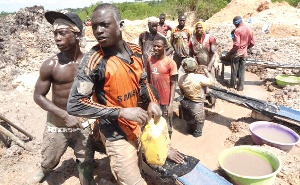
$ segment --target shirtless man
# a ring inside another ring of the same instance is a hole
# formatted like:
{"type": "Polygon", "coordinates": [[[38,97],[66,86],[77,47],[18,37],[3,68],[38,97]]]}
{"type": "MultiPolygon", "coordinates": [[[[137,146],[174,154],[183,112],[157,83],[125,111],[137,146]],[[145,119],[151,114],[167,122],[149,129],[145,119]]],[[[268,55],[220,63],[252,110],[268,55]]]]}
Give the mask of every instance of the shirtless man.
{"type": "Polygon", "coordinates": [[[82,185],[87,185],[94,184],[93,173],[93,165],[94,152],[91,146],[91,140],[88,132],[85,131],[80,128],[82,121],[77,117],[68,114],[66,110],[68,97],[78,65],[83,57],[83,54],[80,49],[79,42],[83,27],[80,19],[77,14],[71,13],[64,13],[50,11],[45,13],[45,16],[48,22],[53,25],[53,30],[55,42],[60,52],[57,54],[44,61],[40,69],[40,75],[35,85],[34,100],[40,107],[48,112],[47,117],[46,127],[43,134],[43,139],[42,160],[41,165],[34,174],[32,179],[28,179],[28,184],[35,184],[39,182],[52,170],[58,165],[61,157],[69,146],[73,148],[79,173],[79,180],[82,185]],[[52,86],[52,102],[46,96],[52,86]]]}

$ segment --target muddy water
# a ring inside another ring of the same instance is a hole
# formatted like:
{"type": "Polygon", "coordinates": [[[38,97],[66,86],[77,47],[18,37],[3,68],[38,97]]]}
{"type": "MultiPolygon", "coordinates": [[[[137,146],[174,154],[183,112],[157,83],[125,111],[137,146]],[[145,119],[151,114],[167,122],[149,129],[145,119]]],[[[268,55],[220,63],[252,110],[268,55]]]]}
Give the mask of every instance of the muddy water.
{"type": "Polygon", "coordinates": [[[262,176],[270,174],[274,172],[274,171],[270,163],[262,158],[256,155],[250,153],[240,152],[238,153],[232,154],[226,157],[224,161],[224,168],[234,173],[244,176],[262,176]]]}
{"type": "MultiPolygon", "coordinates": [[[[243,117],[247,117],[251,114],[251,110],[223,100],[217,99],[216,108],[217,114],[210,114],[207,112],[205,121],[203,129],[203,136],[196,138],[186,132],[186,123],[184,120],[180,119],[174,114],[173,127],[173,132],[171,142],[172,147],[187,155],[190,155],[197,158],[201,160],[201,163],[207,167],[211,170],[217,170],[219,166],[218,161],[219,154],[227,148],[224,142],[232,133],[229,128],[230,122],[243,117]]],[[[247,72],[245,74],[245,79],[246,79],[244,91],[238,91],[242,95],[252,97],[255,95],[255,98],[262,100],[266,100],[268,96],[268,92],[261,86],[257,85],[251,82],[260,82],[260,79],[254,74],[247,72]]],[[[228,80],[230,77],[230,66],[225,66],[225,73],[226,71],[225,78],[228,80]]],[[[178,106],[179,102],[174,101],[173,104],[174,108],[172,109],[176,112],[178,110],[178,106]]],[[[181,76],[183,72],[179,69],[179,76],[181,76]]],[[[179,93],[175,93],[175,97],[177,97],[179,93]]]]}
{"type": "Polygon", "coordinates": [[[258,127],[260,128],[256,128],[254,131],[255,134],[265,139],[276,142],[283,143],[293,143],[295,142],[295,138],[287,132],[285,131],[274,128],[268,127],[258,127]]]}

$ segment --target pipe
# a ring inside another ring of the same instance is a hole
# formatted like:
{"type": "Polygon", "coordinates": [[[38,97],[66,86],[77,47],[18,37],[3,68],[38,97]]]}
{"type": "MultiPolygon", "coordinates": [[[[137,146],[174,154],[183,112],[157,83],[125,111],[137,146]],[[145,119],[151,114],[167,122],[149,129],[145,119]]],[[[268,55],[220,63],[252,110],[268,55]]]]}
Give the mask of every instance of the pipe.
{"type": "Polygon", "coordinates": [[[15,124],[13,123],[2,115],[0,113],[0,119],[1,119],[6,122],[10,125],[14,127],[16,129],[31,139],[29,140],[33,140],[32,139],[36,138],[29,133],[15,124]]]}

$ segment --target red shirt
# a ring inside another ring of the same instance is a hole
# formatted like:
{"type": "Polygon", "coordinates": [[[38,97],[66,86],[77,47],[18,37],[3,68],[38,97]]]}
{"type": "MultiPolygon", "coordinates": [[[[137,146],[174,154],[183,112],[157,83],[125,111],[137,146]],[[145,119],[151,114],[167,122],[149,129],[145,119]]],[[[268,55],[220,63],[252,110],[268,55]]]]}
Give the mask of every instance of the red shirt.
{"type": "Polygon", "coordinates": [[[253,31],[244,24],[242,23],[235,29],[234,36],[234,43],[233,47],[230,52],[232,53],[236,53],[237,56],[247,57],[247,51],[248,47],[251,43],[253,45],[255,44],[254,35],[253,31]]]}
{"type": "Polygon", "coordinates": [[[177,67],[177,66],[174,60],[173,60],[167,56],[163,56],[162,58],[158,59],[153,56],[150,56],[147,63],[147,73],[149,77],[150,81],[151,84],[156,88],[158,92],[160,97],[159,104],[164,105],[169,105],[170,101],[170,88],[171,90],[170,78],[173,74],[174,75],[178,74],[177,67]]]}

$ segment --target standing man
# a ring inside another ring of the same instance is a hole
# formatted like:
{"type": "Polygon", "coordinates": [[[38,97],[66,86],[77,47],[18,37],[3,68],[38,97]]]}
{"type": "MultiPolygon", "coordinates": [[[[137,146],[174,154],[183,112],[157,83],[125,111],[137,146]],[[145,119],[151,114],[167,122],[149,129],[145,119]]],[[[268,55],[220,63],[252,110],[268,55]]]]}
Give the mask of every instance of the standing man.
{"type": "MultiPolygon", "coordinates": [[[[195,24],[194,28],[193,33],[189,42],[190,53],[189,53],[191,57],[195,57],[196,61],[197,61],[198,65],[202,65],[207,66],[208,71],[209,71],[214,79],[215,81],[215,70],[214,63],[216,63],[218,58],[218,55],[216,49],[217,49],[216,38],[210,35],[211,34],[206,34],[206,26],[204,22],[200,21],[195,24]]],[[[215,109],[215,105],[216,99],[213,97],[209,96],[209,100],[212,106],[213,111],[215,109]]]]}
{"type": "Polygon", "coordinates": [[[204,100],[205,102],[205,87],[214,85],[214,79],[208,71],[206,66],[202,65],[200,72],[201,74],[197,74],[196,72],[198,65],[194,58],[187,58],[183,60],[182,66],[186,74],[180,77],[178,84],[184,99],[180,102],[184,120],[186,120],[187,124],[187,132],[195,137],[200,137],[202,134],[202,130],[204,125],[205,117],[204,100]]]}
{"type": "Polygon", "coordinates": [[[85,26],[91,26],[91,21],[89,17],[88,16],[85,24],[85,26]]]}
{"type": "MultiPolygon", "coordinates": [[[[158,25],[158,19],[155,17],[150,17],[148,20],[148,26],[149,32],[147,31],[144,32],[139,35],[139,46],[141,47],[143,55],[143,60],[145,63],[145,67],[146,65],[147,60],[153,53],[153,43],[155,39],[160,38],[166,38],[162,34],[157,31],[158,25]]],[[[166,55],[168,56],[173,53],[173,49],[169,42],[167,42],[166,49],[166,55]]]]}
{"type": "Polygon", "coordinates": [[[143,71],[142,54],[140,48],[136,45],[125,42],[122,38],[122,31],[124,27],[124,23],[121,19],[120,13],[116,6],[112,4],[104,3],[99,5],[94,9],[91,21],[92,25],[93,33],[98,42],[85,56],[80,65],[71,90],[69,97],[67,109],[70,114],[84,117],[98,119],[100,128],[101,138],[105,146],[107,154],[110,160],[111,170],[118,184],[137,185],[147,184],[140,174],[141,166],[141,157],[140,142],[141,126],[147,123],[150,117],[154,116],[154,120],[156,123],[161,115],[161,111],[159,106],[155,101],[153,94],[150,90],[147,92],[151,100],[147,112],[138,106],[138,100],[142,85],[145,88],[150,89],[146,79],[146,75],[142,75],[143,71]]]}
{"type": "Polygon", "coordinates": [[[147,69],[148,79],[151,84],[156,88],[160,97],[159,102],[162,112],[163,117],[167,120],[168,124],[169,135],[171,139],[172,132],[173,104],[175,93],[176,84],[178,76],[178,73],[176,63],[172,59],[165,55],[165,47],[167,42],[165,38],[157,38],[153,44],[153,49],[154,55],[150,56],[147,63],[147,69]]]}
{"type": "Polygon", "coordinates": [[[185,15],[181,15],[178,17],[178,21],[179,25],[171,31],[171,44],[173,47],[175,52],[174,55],[173,60],[176,62],[178,70],[181,65],[181,63],[184,58],[188,57],[189,53],[189,49],[188,44],[191,35],[189,30],[186,28],[185,27],[186,17],[185,15]]]}
{"type": "Polygon", "coordinates": [[[44,131],[43,138],[42,160],[40,168],[34,174],[33,179],[29,179],[29,184],[35,184],[39,182],[52,170],[58,165],[61,157],[69,146],[73,148],[76,159],[77,166],[79,174],[79,180],[82,185],[89,185],[94,184],[93,173],[93,166],[94,152],[92,148],[92,143],[89,133],[80,129],[81,123],[79,118],[68,114],[66,110],[69,93],[79,64],[83,56],[83,54],[80,49],[79,42],[83,26],[82,22],[78,15],[70,12],[65,14],[58,12],[50,11],[45,13],[45,16],[48,22],[53,25],[54,40],[60,52],[46,60],[42,65],[40,69],[40,75],[35,85],[34,100],[40,107],[48,112],[47,117],[46,127],[44,131]],[[50,88],[52,88],[52,102],[46,96],[49,92],[50,88]]]}
{"type": "Polygon", "coordinates": [[[236,15],[233,19],[233,24],[234,24],[236,28],[234,32],[234,43],[232,48],[228,54],[232,56],[232,63],[231,68],[232,68],[230,84],[233,89],[237,84],[237,90],[241,92],[244,88],[245,68],[245,63],[247,55],[247,49],[252,48],[255,44],[254,35],[253,31],[244,24],[241,17],[236,15]],[[238,84],[236,81],[237,77],[238,79],[238,84]]]}
{"type": "Polygon", "coordinates": [[[157,29],[158,32],[162,34],[166,37],[167,37],[167,32],[172,30],[172,27],[169,25],[165,23],[165,20],[166,16],[163,12],[159,17],[159,23],[157,29]]]}

